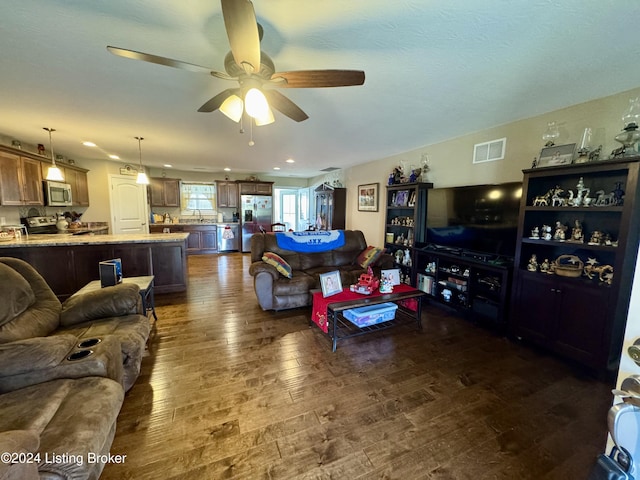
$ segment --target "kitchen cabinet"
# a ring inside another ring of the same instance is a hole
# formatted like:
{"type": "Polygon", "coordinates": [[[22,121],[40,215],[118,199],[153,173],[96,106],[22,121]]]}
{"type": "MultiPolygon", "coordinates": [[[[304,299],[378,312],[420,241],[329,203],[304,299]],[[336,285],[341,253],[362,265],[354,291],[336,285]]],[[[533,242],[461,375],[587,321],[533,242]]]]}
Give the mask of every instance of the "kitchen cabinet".
{"type": "Polygon", "coordinates": [[[239,188],[239,194],[242,195],[250,194],[265,195],[272,195],[273,182],[264,182],[242,181],[237,181],[239,188]]]}
{"type": "Polygon", "coordinates": [[[637,203],[640,157],[628,157],[623,159],[524,170],[524,177],[514,267],[515,280],[511,302],[510,331],[515,337],[535,344],[603,373],[617,369],[635,263],[627,260],[636,256],[640,226],[637,203]],[[573,274],[565,268],[558,269],[555,264],[567,259],[575,265],[573,274]]]}
{"type": "Polygon", "coordinates": [[[150,226],[150,233],[154,234],[171,233],[181,233],[179,232],[189,233],[187,240],[186,252],[188,255],[195,254],[217,253],[218,246],[217,243],[217,225],[213,224],[154,224],[150,226]]]}
{"type": "Polygon", "coordinates": [[[0,150],[0,204],[5,206],[34,205],[43,205],[43,192],[41,166],[41,162],[38,160],[0,150]]]}
{"type": "Polygon", "coordinates": [[[316,228],[320,230],[331,230],[344,229],[346,224],[346,188],[338,188],[324,184],[315,189],[316,221],[316,228]]]}
{"type": "MultiPolygon", "coordinates": [[[[414,247],[424,246],[426,239],[426,227],[428,196],[429,189],[433,188],[433,184],[425,182],[416,182],[390,185],[386,186],[385,209],[385,247],[397,260],[396,252],[409,250],[409,257],[413,258],[414,247]]],[[[395,266],[401,269],[405,282],[416,286],[416,280],[415,257],[408,266],[402,261],[396,261],[395,266]]]]}
{"type": "Polygon", "coordinates": [[[166,178],[150,178],[149,190],[150,204],[153,207],[180,207],[180,179],[166,178]]]}
{"type": "MultiPolygon", "coordinates": [[[[66,166],[62,169],[64,177],[64,182],[71,185],[72,197],[72,204],[75,206],[90,206],[87,176],[87,171],[66,166]]],[[[42,165],[46,169],[49,165],[42,165]]]]}
{"type": "Polygon", "coordinates": [[[224,181],[216,181],[217,197],[217,207],[220,208],[220,207],[237,208],[238,206],[238,184],[234,182],[224,181]]]}

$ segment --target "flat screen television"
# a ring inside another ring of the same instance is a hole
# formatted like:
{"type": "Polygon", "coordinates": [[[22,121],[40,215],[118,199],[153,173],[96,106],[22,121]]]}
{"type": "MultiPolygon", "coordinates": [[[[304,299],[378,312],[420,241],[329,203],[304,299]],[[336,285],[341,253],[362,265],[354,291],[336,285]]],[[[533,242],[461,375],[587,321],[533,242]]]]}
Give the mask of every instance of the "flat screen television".
{"type": "Polygon", "coordinates": [[[516,237],[522,186],[520,181],[500,184],[437,188],[429,190],[428,198],[426,243],[430,246],[465,250],[485,254],[513,257],[515,253],[516,237]]]}

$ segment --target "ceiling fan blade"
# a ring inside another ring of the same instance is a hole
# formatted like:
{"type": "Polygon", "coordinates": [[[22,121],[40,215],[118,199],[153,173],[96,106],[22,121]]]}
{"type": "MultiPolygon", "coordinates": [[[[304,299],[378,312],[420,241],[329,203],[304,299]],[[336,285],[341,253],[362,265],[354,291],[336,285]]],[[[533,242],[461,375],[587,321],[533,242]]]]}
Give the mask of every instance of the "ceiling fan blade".
{"type": "Polygon", "coordinates": [[[231,88],[223,91],[215,96],[209,100],[198,109],[198,112],[208,113],[219,109],[223,102],[230,96],[234,94],[238,94],[239,89],[235,88],[231,88]]]}
{"type": "Polygon", "coordinates": [[[234,80],[236,79],[224,73],[214,71],[210,68],[177,60],[155,55],[117,47],[111,46],[107,46],[107,50],[114,55],[136,60],[139,60],[160,65],[172,67],[199,73],[207,73],[219,78],[227,80],[234,80]]]}
{"type": "Polygon", "coordinates": [[[276,109],[285,115],[297,122],[303,121],[309,118],[307,114],[303,111],[294,103],[279,92],[274,90],[265,90],[263,92],[270,106],[276,109]]]}
{"type": "Polygon", "coordinates": [[[252,2],[248,0],[222,0],[222,10],[226,29],[231,49],[235,62],[248,73],[260,72],[260,40],[257,22],[252,2]]]}
{"type": "Polygon", "coordinates": [[[282,82],[274,82],[274,86],[282,88],[310,88],[331,87],[352,86],[364,84],[365,76],[364,71],[354,70],[306,70],[302,71],[277,72],[272,75],[271,80],[277,80],[281,78],[287,80],[282,82]]]}

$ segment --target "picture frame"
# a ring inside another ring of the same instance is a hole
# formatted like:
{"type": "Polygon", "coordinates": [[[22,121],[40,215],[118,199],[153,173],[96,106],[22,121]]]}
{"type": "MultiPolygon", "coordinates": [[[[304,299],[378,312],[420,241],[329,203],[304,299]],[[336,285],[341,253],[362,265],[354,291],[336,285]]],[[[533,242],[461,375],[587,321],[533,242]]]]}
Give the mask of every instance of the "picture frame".
{"type": "Polygon", "coordinates": [[[381,278],[384,277],[388,278],[393,286],[400,285],[400,270],[401,269],[398,268],[394,269],[385,269],[381,270],[381,278]]]}
{"type": "Polygon", "coordinates": [[[378,212],[379,184],[380,183],[372,183],[368,184],[358,185],[358,211],[378,212]]]}
{"type": "Polygon", "coordinates": [[[337,270],[329,272],[320,274],[320,282],[323,295],[325,298],[342,292],[342,287],[340,275],[340,272],[337,270]]]}
{"type": "Polygon", "coordinates": [[[409,199],[409,190],[401,190],[396,193],[394,204],[393,206],[400,206],[405,207],[408,205],[409,199]]]}
{"type": "Polygon", "coordinates": [[[541,151],[536,167],[545,167],[567,165],[572,163],[574,159],[576,145],[574,142],[573,144],[555,145],[548,147],[544,147],[541,151]]]}

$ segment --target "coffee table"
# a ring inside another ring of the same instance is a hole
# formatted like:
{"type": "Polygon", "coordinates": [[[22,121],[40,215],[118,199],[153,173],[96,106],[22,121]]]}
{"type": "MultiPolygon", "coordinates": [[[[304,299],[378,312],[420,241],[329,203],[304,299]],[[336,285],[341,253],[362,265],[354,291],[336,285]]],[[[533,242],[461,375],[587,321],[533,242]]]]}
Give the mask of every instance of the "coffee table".
{"type": "MultiPolygon", "coordinates": [[[[346,289],[340,294],[335,295],[335,299],[330,298],[322,299],[329,302],[327,306],[327,333],[332,342],[332,352],[336,351],[338,341],[353,337],[402,325],[415,323],[419,330],[422,330],[421,316],[422,312],[422,302],[425,292],[403,285],[397,292],[386,294],[358,295],[354,298],[353,293],[346,289]],[[347,320],[343,314],[345,310],[366,306],[381,304],[388,302],[397,303],[398,308],[394,319],[372,325],[360,327],[347,320]],[[408,308],[405,303],[415,298],[415,310],[408,308]]],[[[322,298],[322,292],[314,292],[314,303],[317,298],[322,298]]]]}

